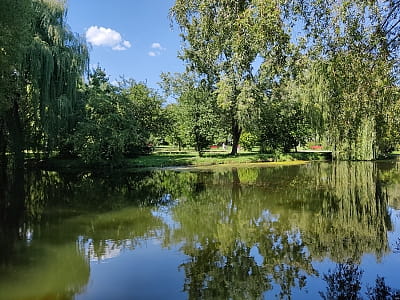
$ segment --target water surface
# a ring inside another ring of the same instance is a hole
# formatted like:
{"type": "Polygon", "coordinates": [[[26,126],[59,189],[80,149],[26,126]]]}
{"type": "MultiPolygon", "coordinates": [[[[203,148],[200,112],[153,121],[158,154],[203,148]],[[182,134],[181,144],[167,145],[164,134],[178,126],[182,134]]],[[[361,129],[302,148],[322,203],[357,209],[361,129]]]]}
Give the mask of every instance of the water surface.
{"type": "Polygon", "coordinates": [[[337,298],[341,296],[368,299],[385,295],[396,297],[400,286],[397,276],[400,264],[400,170],[397,161],[380,163],[318,163],[296,166],[249,168],[226,168],[209,171],[160,171],[125,174],[64,173],[37,171],[1,175],[0,202],[0,299],[261,299],[265,298],[306,299],[337,298]]]}

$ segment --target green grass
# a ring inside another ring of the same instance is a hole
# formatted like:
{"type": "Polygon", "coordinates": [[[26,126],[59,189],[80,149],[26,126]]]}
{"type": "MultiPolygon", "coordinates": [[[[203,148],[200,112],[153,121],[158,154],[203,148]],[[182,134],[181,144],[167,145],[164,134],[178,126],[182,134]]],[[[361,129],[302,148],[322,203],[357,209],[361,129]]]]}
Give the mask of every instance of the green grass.
{"type": "Polygon", "coordinates": [[[324,160],[325,157],[317,153],[292,153],[275,155],[273,154],[262,154],[254,152],[242,152],[235,156],[230,156],[228,151],[215,150],[207,151],[200,157],[197,152],[191,151],[184,151],[180,152],[175,150],[166,151],[166,149],[158,150],[153,153],[145,156],[141,156],[137,158],[128,160],[127,165],[132,168],[168,167],[177,166],[205,166],[229,164],[240,164],[266,162],[290,162],[297,161],[324,160]]]}
{"type": "MultiPolygon", "coordinates": [[[[325,160],[327,157],[319,153],[300,153],[274,154],[261,154],[257,152],[241,151],[235,156],[229,155],[229,148],[225,151],[221,149],[214,149],[206,151],[201,157],[192,149],[186,149],[180,152],[177,148],[169,147],[158,147],[154,152],[150,154],[124,160],[120,165],[112,167],[115,169],[127,170],[136,169],[158,168],[175,167],[194,167],[198,168],[214,166],[227,166],[238,165],[243,166],[258,163],[266,163],[270,165],[278,164],[287,164],[300,163],[305,161],[320,160],[325,160]]],[[[109,168],[110,166],[106,163],[102,163],[90,166],[86,166],[78,159],[61,159],[57,157],[44,161],[41,167],[45,169],[59,170],[59,169],[75,171],[78,170],[88,170],[109,168]]]]}

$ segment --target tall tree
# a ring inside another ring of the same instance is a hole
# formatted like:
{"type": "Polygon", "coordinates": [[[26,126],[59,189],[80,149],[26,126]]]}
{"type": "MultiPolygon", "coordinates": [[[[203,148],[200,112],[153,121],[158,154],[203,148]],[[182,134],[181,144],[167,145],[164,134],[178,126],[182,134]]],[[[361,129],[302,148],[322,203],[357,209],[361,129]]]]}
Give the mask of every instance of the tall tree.
{"type": "Polygon", "coordinates": [[[84,39],[72,32],[66,23],[66,9],[64,1],[52,0],[36,0],[32,2],[34,11],[33,28],[33,34],[31,45],[27,50],[25,62],[23,69],[26,84],[29,88],[24,105],[24,112],[27,117],[24,121],[27,128],[27,142],[29,147],[47,152],[57,149],[58,143],[62,137],[70,130],[72,126],[70,118],[77,106],[77,96],[78,86],[88,65],[88,54],[87,45],[84,39]]]}
{"type": "Polygon", "coordinates": [[[78,36],[72,33],[65,22],[66,10],[65,1],[51,0],[15,1],[8,0],[0,2],[1,36],[0,54],[1,58],[0,107],[1,153],[5,153],[8,141],[8,148],[20,161],[23,157],[23,149],[29,149],[50,151],[55,149],[61,137],[69,127],[68,119],[74,109],[76,102],[77,85],[80,82],[88,61],[88,54],[86,42],[78,36]]]}
{"type": "Polygon", "coordinates": [[[396,55],[392,51],[398,37],[394,33],[398,28],[398,23],[393,19],[396,14],[392,6],[387,6],[390,1],[300,1],[306,28],[309,48],[308,57],[308,64],[303,74],[303,85],[304,99],[311,111],[317,128],[332,148],[334,159],[371,160],[391,150],[388,135],[392,130],[393,123],[397,123],[394,111],[398,105],[398,98],[394,75],[395,63],[393,59],[396,55]],[[386,25],[386,20],[390,19],[390,26],[386,25]]]}
{"type": "Polygon", "coordinates": [[[86,100],[84,110],[84,115],[71,136],[72,143],[76,154],[86,163],[105,163],[109,165],[119,165],[123,157],[137,155],[149,150],[147,146],[151,135],[157,136],[164,126],[165,122],[162,106],[163,102],[161,98],[144,84],[129,80],[123,80],[117,87],[111,84],[105,72],[99,67],[89,76],[89,82],[86,87],[86,100]]]}
{"type": "Polygon", "coordinates": [[[257,91],[257,71],[271,63],[275,64],[281,60],[284,46],[288,41],[288,35],[284,32],[279,1],[275,0],[242,0],[236,1],[218,0],[177,0],[171,10],[171,16],[179,24],[184,45],[181,57],[187,64],[188,69],[196,72],[205,78],[211,88],[217,95],[218,104],[222,109],[225,118],[230,125],[233,142],[232,155],[236,154],[240,136],[244,125],[253,114],[251,109],[255,107],[258,98],[254,95],[257,91]],[[259,66],[258,59],[265,61],[259,66]]]}
{"type": "Polygon", "coordinates": [[[8,128],[11,124],[6,125],[6,117],[9,116],[21,91],[19,86],[19,78],[21,67],[25,52],[30,40],[31,32],[31,25],[32,9],[30,1],[26,0],[17,1],[13,0],[4,0],[0,2],[0,94],[0,162],[5,164],[5,156],[8,140],[8,128]]]}

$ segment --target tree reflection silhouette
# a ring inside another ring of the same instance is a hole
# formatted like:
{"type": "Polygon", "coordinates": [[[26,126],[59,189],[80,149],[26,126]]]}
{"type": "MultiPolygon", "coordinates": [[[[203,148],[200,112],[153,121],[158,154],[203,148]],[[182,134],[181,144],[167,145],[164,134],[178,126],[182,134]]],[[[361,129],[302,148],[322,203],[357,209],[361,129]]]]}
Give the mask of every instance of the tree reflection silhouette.
{"type": "Polygon", "coordinates": [[[250,256],[250,249],[245,245],[238,242],[234,245],[228,254],[223,254],[220,252],[218,242],[210,241],[207,244],[191,250],[189,260],[181,265],[185,272],[186,278],[184,286],[184,291],[188,292],[189,299],[261,299],[263,292],[271,288],[270,281],[267,276],[268,275],[265,269],[257,264],[254,258],[250,256]]]}
{"type": "MultiPolygon", "coordinates": [[[[358,265],[350,261],[343,263],[339,263],[336,267],[334,271],[329,270],[328,273],[323,275],[323,279],[327,284],[326,292],[320,292],[321,297],[326,300],[354,300],[363,299],[362,295],[360,294],[363,271],[358,265]]],[[[393,289],[385,284],[385,278],[378,276],[375,282],[375,287],[368,286],[368,290],[366,294],[367,298],[373,300],[393,300],[400,299],[400,290],[393,289]]]]}
{"type": "Polygon", "coordinates": [[[387,206],[387,195],[377,179],[377,170],[373,163],[362,163],[350,164],[337,164],[311,165],[306,168],[295,168],[291,171],[284,168],[236,169],[221,171],[211,175],[212,179],[201,183],[206,186],[203,191],[193,194],[189,193],[185,195],[187,201],[173,208],[174,219],[181,225],[172,234],[171,241],[175,243],[185,241],[182,250],[192,258],[182,265],[186,275],[185,289],[192,298],[207,298],[208,293],[221,298],[259,297],[274,285],[281,287],[277,295],[281,298],[291,296],[293,288],[304,288],[307,284],[307,276],[318,275],[311,262],[328,258],[339,263],[350,259],[358,262],[364,253],[374,253],[378,259],[389,251],[387,236],[387,231],[391,229],[391,224],[387,206]],[[263,263],[256,264],[254,258],[249,254],[250,249],[255,249],[263,263]],[[258,274],[251,280],[257,283],[258,289],[254,289],[252,284],[242,284],[248,280],[248,274],[258,274]]]}
{"type": "MultiPolygon", "coordinates": [[[[355,283],[362,280],[357,268],[345,264],[349,259],[357,265],[365,253],[374,254],[378,260],[390,251],[387,234],[392,228],[388,207],[389,196],[386,188],[378,178],[378,171],[375,163],[359,163],[313,164],[289,167],[220,169],[216,171],[189,172],[157,171],[147,173],[98,175],[93,173],[69,174],[36,171],[25,174],[25,182],[2,176],[0,216],[3,223],[9,225],[0,227],[1,256],[0,261],[3,274],[19,264],[25,269],[30,266],[23,258],[48,255],[50,259],[43,258],[37,262],[46,266],[40,273],[44,278],[58,266],[66,270],[73,265],[79,273],[69,277],[57,285],[57,290],[71,298],[85,287],[89,278],[89,261],[109,258],[123,250],[133,250],[149,239],[157,239],[163,248],[179,245],[182,253],[189,257],[179,267],[185,274],[183,289],[191,299],[260,299],[267,290],[281,298],[291,298],[294,290],[307,289],[308,278],[319,275],[312,262],[328,259],[342,265],[335,271],[324,275],[324,279],[330,283],[342,277],[346,293],[359,290],[355,283]],[[66,265],[56,252],[68,258],[72,263],[66,265]],[[159,209],[168,215],[166,219],[158,215],[159,209]]],[[[380,280],[370,291],[372,295],[399,295],[380,280]]],[[[333,285],[324,295],[327,299],[341,295],[338,287],[333,285]]]]}
{"type": "Polygon", "coordinates": [[[321,297],[326,300],[337,299],[346,299],[353,300],[360,299],[359,293],[361,289],[361,282],[362,272],[357,265],[350,262],[346,263],[340,263],[333,272],[329,271],[328,274],[324,274],[323,278],[327,283],[328,287],[326,293],[320,292],[321,297]]]}
{"type": "Polygon", "coordinates": [[[292,287],[304,287],[306,278],[305,274],[316,274],[306,250],[305,246],[298,237],[298,231],[293,231],[289,228],[281,227],[275,216],[269,214],[265,205],[265,197],[259,195],[259,191],[251,186],[246,178],[242,179],[245,183],[241,185],[240,170],[234,168],[230,172],[215,175],[215,180],[223,184],[210,183],[202,193],[187,197],[188,201],[173,210],[176,221],[181,225],[174,233],[174,242],[184,240],[183,251],[192,258],[180,266],[185,270],[186,278],[184,289],[188,292],[190,299],[257,299],[262,298],[264,292],[272,288],[272,283],[278,284],[281,288],[279,297],[290,296],[292,287]],[[251,254],[251,249],[259,254],[261,260],[258,264],[251,254]],[[227,178],[231,179],[231,189],[227,191],[227,178]]]}

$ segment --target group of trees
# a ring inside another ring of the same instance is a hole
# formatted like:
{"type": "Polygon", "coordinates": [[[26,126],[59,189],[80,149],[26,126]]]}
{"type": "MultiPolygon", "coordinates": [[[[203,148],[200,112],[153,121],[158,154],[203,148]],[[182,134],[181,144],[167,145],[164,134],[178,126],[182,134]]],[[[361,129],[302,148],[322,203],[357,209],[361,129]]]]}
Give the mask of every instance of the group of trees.
{"type": "Polygon", "coordinates": [[[150,142],[157,136],[162,134],[165,130],[167,122],[166,115],[162,108],[163,100],[143,83],[138,83],[133,80],[123,79],[115,85],[111,84],[104,71],[99,67],[91,73],[88,83],[83,87],[82,102],[83,108],[77,111],[82,114],[79,118],[73,131],[68,137],[67,143],[61,150],[66,150],[64,154],[69,155],[79,155],[87,163],[94,163],[105,162],[118,165],[124,157],[130,157],[150,151],[151,147],[150,142]]]}
{"type": "Polygon", "coordinates": [[[390,152],[399,145],[400,106],[399,95],[400,0],[341,1],[226,0],[177,0],[170,11],[171,19],[179,25],[183,42],[180,58],[187,64],[186,72],[179,74],[162,74],[162,86],[167,95],[174,95],[177,102],[164,107],[162,98],[142,83],[123,79],[116,85],[110,83],[104,71],[99,68],[88,73],[89,56],[86,41],[71,31],[65,22],[66,8],[63,0],[3,0],[0,5],[0,159],[4,162],[8,152],[21,161],[26,150],[46,156],[55,151],[64,154],[79,156],[86,162],[110,161],[114,162],[127,155],[134,155],[145,152],[152,139],[164,140],[180,146],[191,145],[201,152],[210,145],[223,142],[232,144],[232,155],[236,154],[239,143],[251,147],[251,143],[259,143],[261,151],[288,151],[311,140],[321,143],[333,151],[333,158],[340,159],[369,160],[390,152]],[[89,74],[89,80],[83,80],[84,74],[89,74]]]}
{"type": "MultiPolygon", "coordinates": [[[[231,154],[235,154],[242,132],[248,132],[257,137],[262,150],[275,149],[288,150],[309,139],[314,139],[331,149],[335,159],[372,160],[391,151],[399,144],[398,126],[399,122],[399,91],[398,80],[400,29],[400,0],[378,1],[324,1],[246,0],[232,1],[192,0],[177,0],[171,10],[171,18],[175,20],[182,32],[183,47],[181,57],[187,65],[187,72],[209,91],[209,101],[215,101],[218,124],[214,123],[210,126],[228,127],[233,146],[231,154]]],[[[187,88],[177,95],[178,103],[185,102],[187,88]]],[[[201,106],[203,99],[196,101],[193,96],[192,101],[201,106]]],[[[213,131],[202,129],[208,133],[213,131]]]]}
{"type": "Polygon", "coordinates": [[[116,162],[125,155],[134,155],[144,152],[151,135],[163,129],[162,99],[144,84],[123,79],[116,85],[111,84],[103,70],[99,69],[88,71],[89,54],[86,41],[71,31],[65,22],[66,10],[65,2],[56,0],[5,0],[0,2],[0,161],[4,164],[7,160],[6,153],[10,153],[19,166],[23,160],[25,151],[31,151],[37,155],[47,157],[56,151],[62,155],[79,156],[87,163],[97,163],[101,161],[116,162]],[[88,80],[83,78],[88,73],[88,80]]]}

